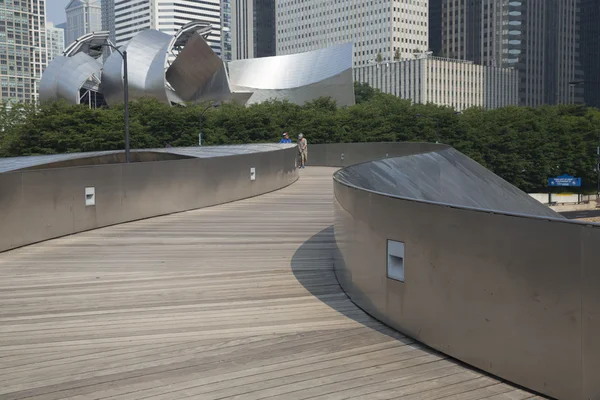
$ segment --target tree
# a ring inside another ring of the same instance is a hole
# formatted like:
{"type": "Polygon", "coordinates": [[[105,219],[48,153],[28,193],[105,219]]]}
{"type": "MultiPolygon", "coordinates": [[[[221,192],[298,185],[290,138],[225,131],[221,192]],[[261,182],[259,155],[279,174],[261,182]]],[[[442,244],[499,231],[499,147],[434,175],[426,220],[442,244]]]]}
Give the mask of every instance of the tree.
{"type": "Polygon", "coordinates": [[[373,97],[379,90],[373,88],[367,83],[354,82],[355,100],[356,104],[360,104],[364,102],[370,101],[373,97]]]}
{"type": "Polygon", "coordinates": [[[383,57],[382,57],[381,53],[378,53],[375,60],[377,63],[381,63],[383,61],[383,57]]]}
{"type": "Polygon", "coordinates": [[[394,53],[394,60],[396,61],[400,61],[401,57],[400,49],[398,48],[397,48],[394,53]]]}

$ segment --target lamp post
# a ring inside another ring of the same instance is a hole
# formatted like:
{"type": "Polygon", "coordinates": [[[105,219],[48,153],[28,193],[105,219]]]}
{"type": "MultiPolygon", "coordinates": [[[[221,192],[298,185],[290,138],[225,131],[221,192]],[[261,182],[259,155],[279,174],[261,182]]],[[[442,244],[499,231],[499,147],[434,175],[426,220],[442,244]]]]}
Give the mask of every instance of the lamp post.
{"type": "Polygon", "coordinates": [[[129,123],[128,94],[128,74],[127,55],[127,51],[125,50],[122,52],[115,46],[109,43],[105,43],[97,46],[91,47],[89,48],[98,51],[102,49],[102,47],[109,47],[116,51],[122,57],[123,61],[123,72],[124,94],[124,108],[125,150],[125,162],[130,164],[130,146],[129,123]]]}
{"type": "MultiPolygon", "coordinates": [[[[426,116],[422,114],[416,114],[417,119],[422,117],[431,119],[435,121],[436,123],[436,144],[439,144],[440,136],[440,119],[436,117],[432,117],[426,116]]],[[[463,113],[456,111],[458,112],[454,112],[455,115],[458,115],[463,113]]]]}

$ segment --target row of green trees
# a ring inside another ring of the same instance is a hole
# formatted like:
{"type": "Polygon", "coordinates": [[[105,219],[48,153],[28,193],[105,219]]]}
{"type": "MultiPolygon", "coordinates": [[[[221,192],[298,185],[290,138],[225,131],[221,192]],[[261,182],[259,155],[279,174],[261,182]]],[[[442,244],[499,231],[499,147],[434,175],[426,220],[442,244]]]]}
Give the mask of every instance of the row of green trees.
{"type": "MultiPolygon", "coordinates": [[[[580,106],[509,107],[493,110],[471,108],[456,116],[454,109],[430,104],[415,104],[359,84],[356,88],[356,106],[338,108],[330,99],[322,98],[300,106],[285,102],[268,102],[248,107],[230,104],[206,111],[206,104],[183,107],[170,107],[149,99],[132,102],[130,108],[131,148],[153,148],[171,146],[196,146],[201,127],[205,145],[234,144],[279,141],[282,131],[288,131],[293,137],[302,131],[310,143],[406,141],[436,141],[436,119],[440,127],[440,141],[449,144],[522,189],[528,191],[543,190],[546,185],[547,177],[568,174],[582,177],[585,187],[592,189],[596,184],[596,152],[600,129],[600,110],[580,106]]],[[[114,107],[94,110],[84,106],[72,106],[57,102],[36,108],[23,104],[0,108],[0,157],[122,149],[124,145],[123,132],[123,107],[114,107]]]]}

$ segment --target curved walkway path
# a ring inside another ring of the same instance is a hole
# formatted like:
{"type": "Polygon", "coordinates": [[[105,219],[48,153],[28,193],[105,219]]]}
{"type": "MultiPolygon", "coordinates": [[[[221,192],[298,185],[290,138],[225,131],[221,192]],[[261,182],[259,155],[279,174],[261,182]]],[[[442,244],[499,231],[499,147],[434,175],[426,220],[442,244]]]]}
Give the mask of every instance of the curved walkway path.
{"type": "Polygon", "coordinates": [[[264,196],[210,208],[120,225],[37,244],[0,255],[0,399],[271,399],[391,399],[527,399],[535,396],[455,363],[378,323],[352,304],[339,287],[332,270],[332,168],[311,168],[301,171],[301,180],[287,188],[264,196]]]}

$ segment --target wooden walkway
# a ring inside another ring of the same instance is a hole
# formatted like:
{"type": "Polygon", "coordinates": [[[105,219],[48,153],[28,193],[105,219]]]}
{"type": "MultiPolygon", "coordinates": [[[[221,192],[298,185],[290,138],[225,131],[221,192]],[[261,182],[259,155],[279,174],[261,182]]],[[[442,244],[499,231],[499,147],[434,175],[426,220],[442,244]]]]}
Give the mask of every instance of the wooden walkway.
{"type": "Polygon", "coordinates": [[[221,206],[110,227],[47,242],[0,254],[0,399],[317,399],[527,399],[535,396],[463,367],[378,323],[353,305],[341,290],[332,271],[332,168],[309,168],[301,171],[301,180],[286,189],[260,197],[221,206]]]}

